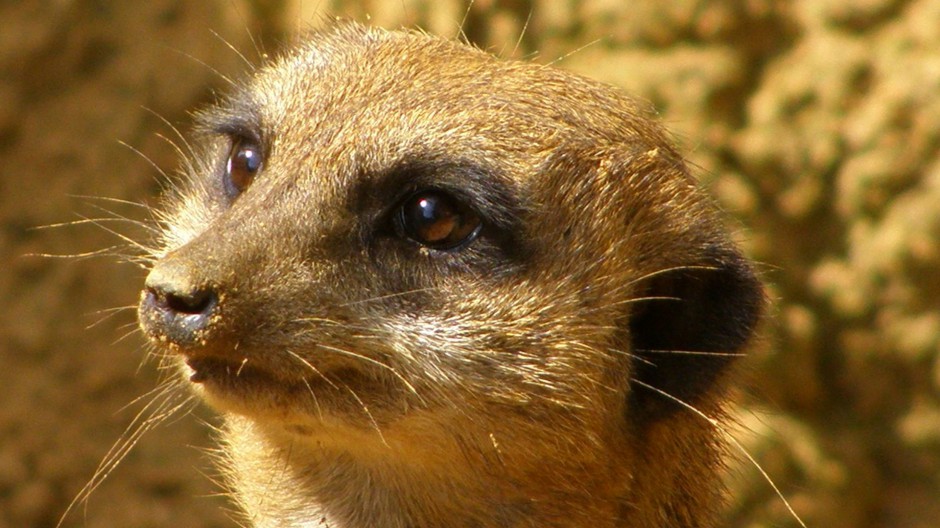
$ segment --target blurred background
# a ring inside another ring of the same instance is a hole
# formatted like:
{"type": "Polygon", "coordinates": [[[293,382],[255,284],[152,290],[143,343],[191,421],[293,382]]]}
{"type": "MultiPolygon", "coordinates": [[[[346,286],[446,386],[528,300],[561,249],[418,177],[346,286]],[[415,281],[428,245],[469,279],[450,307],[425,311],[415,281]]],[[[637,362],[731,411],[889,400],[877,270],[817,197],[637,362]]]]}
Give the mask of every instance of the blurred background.
{"type": "MultiPolygon", "coordinates": [[[[54,259],[31,254],[82,254],[125,244],[120,237],[88,224],[38,230],[34,227],[105,216],[98,206],[135,219],[148,219],[146,209],[93,196],[154,205],[162,183],[157,167],[173,172],[178,158],[164,137],[189,128],[191,110],[207,105],[226,84],[222,77],[243,78],[249,70],[239,53],[257,65],[303,31],[338,15],[391,28],[418,27],[447,36],[459,35],[498,55],[552,64],[618,85],[655,105],[705,184],[725,208],[742,245],[763,267],[775,304],[765,343],[751,356],[737,436],[811,527],[937,527],[940,518],[940,0],[584,0],[478,0],[468,7],[465,0],[150,0],[30,0],[0,2],[0,346],[0,527],[51,527],[146,401],[131,403],[156,385],[157,372],[146,358],[134,319],[134,306],[145,272],[114,257],[54,259]]],[[[147,434],[85,504],[73,511],[63,526],[107,527],[232,526],[207,456],[212,413],[198,409],[147,434]]],[[[729,464],[729,527],[796,526],[783,504],[751,464],[739,456],[729,464]]],[[[103,224],[135,237],[134,226],[103,224]]]]}

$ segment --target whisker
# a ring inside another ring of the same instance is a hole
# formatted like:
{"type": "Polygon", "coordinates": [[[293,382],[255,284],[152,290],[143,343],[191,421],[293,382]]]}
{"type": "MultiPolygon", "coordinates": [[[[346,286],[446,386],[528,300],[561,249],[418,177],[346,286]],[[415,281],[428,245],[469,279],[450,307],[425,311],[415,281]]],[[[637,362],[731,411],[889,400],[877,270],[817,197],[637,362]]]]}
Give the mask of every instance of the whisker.
{"type": "Polygon", "coordinates": [[[99,221],[110,221],[116,219],[108,218],[95,218],[91,219],[87,218],[82,218],[75,220],[46,224],[38,226],[29,227],[28,230],[33,231],[38,231],[43,230],[77,226],[79,225],[92,224],[99,221]]]}
{"type": "Polygon", "coordinates": [[[121,306],[96,310],[86,313],[86,315],[92,315],[109,314],[109,316],[119,312],[127,310],[136,308],[136,305],[124,305],[126,306],[121,306]]]}
{"type": "Polygon", "coordinates": [[[653,367],[657,367],[656,363],[648,359],[633,353],[613,348],[608,348],[607,350],[615,354],[623,355],[641,363],[643,363],[653,367]]]}
{"type": "Polygon", "coordinates": [[[239,85],[232,79],[220,71],[204,61],[191,54],[176,48],[168,48],[172,51],[182,56],[187,58],[197,64],[201,65],[221,79],[233,89],[238,89],[239,85]]]}
{"type": "Polygon", "coordinates": [[[163,116],[157,112],[147,107],[141,107],[146,111],[158,119],[173,132],[175,137],[187,148],[185,154],[177,143],[171,139],[161,134],[156,135],[170,144],[174,148],[180,159],[186,160],[197,159],[196,153],[191,144],[183,133],[173,124],[163,116]]]}
{"type": "Polygon", "coordinates": [[[136,305],[128,305],[119,307],[102,310],[98,310],[91,315],[100,316],[99,318],[85,327],[85,330],[89,330],[113,318],[119,314],[131,310],[136,309],[136,305]]]}
{"type": "Polygon", "coordinates": [[[256,39],[248,24],[249,17],[243,12],[237,3],[232,2],[234,5],[237,12],[244,22],[244,29],[250,41],[259,60],[263,61],[267,60],[268,55],[264,47],[264,42],[259,39],[256,39]]]}
{"type": "Polygon", "coordinates": [[[366,404],[361,399],[355,391],[345,384],[342,384],[343,386],[359,404],[366,415],[372,424],[382,443],[387,446],[389,446],[377,422],[366,404]]]}
{"type": "Polygon", "coordinates": [[[115,222],[126,223],[143,229],[150,232],[152,234],[158,234],[160,231],[153,225],[149,223],[135,219],[130,218],[126,216],[96,204],[90,203],[91,208],[111,216],[102,219],[98,219],[99,221],[103,220],[115,222]]]}
{"type": "Polygon", "coordinates": [[[587,48],[597,44],[604,39],[598,38],[582,46],[563,55],[548,63],[546,66],[553,66],[582,51],[587,48]]]}
{"type": "MultiPolygon", "coordinates": [[[[360,331],[364,335],[356,335],[356,337],[363,338],[377,332],[377,328],[364,324],[356,324],[315,317],[308,318],[302,317],[293,320],[296,322],[309,323],[320,323],[334,327],[339,327],[345,330],[354,331],[360,331]]],[[[323,329],[312,327],[310,328],[298,330],[298,335],[318,334],[323,329]]]]}
{"type": "Polygon", "coordinates": [[[531,7],[524,23],[523,27],[520,32],[519,36],[512,51],[511,56],[515,56],[518,50],[521,45],[527,30],[532,19],[533,14],[533,10],[531,7]]]}
{"type": "Polygon", "coordinates": [[[293,320],[299,322],[323,323],[335,326],[345,326],[347,323],[342,322],[332,319],[321,317],[310,316],[312,317],[300,317],[293,320]]]}
{"type": "Polygon", "coordinates": [[[647,273],[627,282],[625,286],[631,286],[644,281],[669,273],[680,271],[697,270],[716,271],[720,268],[714,266],[700,265],[682,265],[678,266],[672,266],[647,273]]]}
{"type": "Polygon", "coordinates": [[[464,29],[474,4],[474,0],[470,0],[468,2],[462,18],[459,23],[458,28],[458,34],[456,38],[464,44],[471,45],[468,37],[464,29]]]}
{"type": "MultiPolygon", "coordinates": [[[[139,251],[144,255],[148,255],[152,253],[152,251],[141,243],[126,235],[106,226],[97,219],[82,217],[82,219],[98,227],[108,233],[113,235],[127,244],[126,249],[134,249],[139,251]]],[[[122,246],[112,246],[107,249],[114,249],[122,246]]],[[[119,255],[125,257],[128,255],[119,255]]],[[[88,252],[93,254],[96,252],[88,252]]]]}
{"type": "Polygon", "coordinates": [[[323,418],[323,413],[318,399],[314,391],[309,383],[306,378],[302,378],[302,382],[306,387],[314,402],[317,412],[318,417],[322,420],[323,418]]]}
{"type": "Polygon", "coordinates": [[[163,371],[168,371],[169,356],[152,345],[148,344],[143,344],[137,348],[137,352],[145,351],[144,353],[139,355],[140,359],[135,370],[135,375],[139,374],[147,363],[149,359],[154,358],[158,359],[157,369],[163,371]]]}
{"type": "MultiPolygon", "coordinates": [[[[198,174],[193,161],[196,155],[192,147],[185,139],[181,138],[186,148],[186,152],[171,138],[161,133],[156,133],[155,135],[174,150],[177,160],[182,161],[182,174],[198,174]]],[[[173,187],[166,187],[167,183],[172,181],[177,178],[179,173],[170,174],[160,170],[163,179],[158,180],[163,190],[173,192],[173,187]]],[[[178,136],[182,134],[173,126],[174,134],[178,136]]]]}
{"type": "Polygon", "coordinates": [[[147,407],[155,402],[157,397],[165,394],[167,390],[176,387],[177,382],[174,380],[167,379],[145,393],[135,398],[123,406],[113,413],[113,416],[117,416],[145,399],[152,397],[154,398],[135,416],[135,421],[139,416],[147,407]]]}
{"type": "Polygon", "coordinates": [[[165,179],[169,179],[168,174],[155,162],[151,158],[135,147],[121,140],[118,140],[118,143],[122,146],[130,150],[136,154],[145,161],[156,171],[165,179]]]}
{"type": "Polygon", "coordinates": [[[190,396],[184,396],[182,401],[173,401],[186,393],[178,389],[174,383],[166,382],[156,389],[155,397],[137,413],[130,424],[104,457],[91,478],[82,488],[65,509],[56,525],[57,528],[61,527],[68,516],[78,504],[87,504],[88,499],[118,466],[125,459],[127,455],[145,434],[188,405],[192,410],[194,399],[190,396]]]}
{"type": "Polygon", "coordinates": [[[235,55],[241,59],[251,72],[255,69],[255,65],[248,60],[246,56],[242,53],[228,40],[223,37],[217,32],[215,30],[209,29],[210,33],[232,51],[235,55]]]}
{"type": "Polygon", "coordinates": [[[683,301],[682,298],[669,296],[645,296],[641,297],[636,297],[630,298],[587,309],[585,312],[590,313],[601,311],[613,307],[651,301],[683,301]]]}
{"type": "Polygon", "coordinates": [[[421,398],[414,386],[401,375],[397,370],[390,366],[377,360],[368,357],[357,353],[332,346],[319,343],[316,345],[327,350],[359,359],[380,367],[390,372],[398,379],[416,396],[421,398]]]}
{"type": "Polygon", "coordinates": [[[338,387],[327,377],[318,369],[310,363],[304,358],[291,350],[287,349],[285,351],[290,355],[295,358],[329,384],[333,388],[338,390],[338,387]]]}
{"type": "Polygon", "coordinates": [[[235,377],[240,377],[240,375],[247,364],[249,360],[249,358],[248,357],[244,357],[241,362],[237,370],[236,369],[235,377]]]}
{"type": "Polygon", "coordinates": [[[361,299],[341,304],[340,306],[351,306],[371,302],[375,302],[403,296],[426,292],[435,290],[437,288],[431,287],[423,287],[425,288],[420,288],[373,297],[361,299]]]}
{"type": "Polygon", "coordinates": [[[133,327],[129,330],[123,334],[111,343],[112,346],[119,344],[132,335],[136,333],[140,330],[136,322],[132,323],[128,323],[125,327],[133,327]]]}
{"type": "Polygon", "coordinates": [[[121,257],[125,256],[117,250],[121,247],[119,246],[110,246],[108,247],[81,253],[60,254],[46,253],[29,253],[22,255],[25,257],[36,257],[54,259],[66,259],[83,260],[95,257],[109,256],[113,257],[117,256],[121,257]]]}
{"type": "Polygon", "coordinates": [[[615,306],[640,302],[653,301],[683,301],[683,299],[679,297],[669,296],[645,296],[641,297],[636,297],[627,299],[606,305],[607,306],[615,306]]]}
{"type": "Polygon", "coordinates": [[[642,353],[672,355],[706,356],[729,357],[744,357],[748,354],[742,353],[721,352],[701,351],[684,350],[662,349],[638,349],[634,352],[642,353]]]}
{"type": "Polygon", "coordinates": [[[753,465],[783,503],[790,514],[799,524],[803,528],[807,528],[806,525],[777,486],[769,475],[743,445],[731,435],[727,431],[718,420],[709,416],[692,405],[658,388],[638,380],[634,379],[631,382],[650,390],[680,405],[706,421],[718,431],[724,434],[732,445],[753,465]]]}
{"type": "Polygon", "coordinates": [[[113,197],[77,194],[68,194],[69,197],[93,202],[94,201],[102,201],[122,205],[131,206],[140,209],[150,209],[147,204],[140,202],[113,197]]]}

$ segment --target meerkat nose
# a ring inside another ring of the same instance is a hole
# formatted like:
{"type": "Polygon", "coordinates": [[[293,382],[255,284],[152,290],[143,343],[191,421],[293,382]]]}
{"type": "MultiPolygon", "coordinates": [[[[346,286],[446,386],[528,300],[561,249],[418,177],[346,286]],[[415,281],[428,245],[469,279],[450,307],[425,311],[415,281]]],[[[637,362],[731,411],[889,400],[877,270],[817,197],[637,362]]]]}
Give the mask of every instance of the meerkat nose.
{"type": "Polygon", "coordinates": [[[175,280],[172,274],[163,273],[157,268],[148,276],[140,304],[139,311],[146,332],[159,339],[184,347],[196,345],[198,341],[211,324],[219,305],[219,296],[212,288],[195,286],[185,280],[175,280]]]}

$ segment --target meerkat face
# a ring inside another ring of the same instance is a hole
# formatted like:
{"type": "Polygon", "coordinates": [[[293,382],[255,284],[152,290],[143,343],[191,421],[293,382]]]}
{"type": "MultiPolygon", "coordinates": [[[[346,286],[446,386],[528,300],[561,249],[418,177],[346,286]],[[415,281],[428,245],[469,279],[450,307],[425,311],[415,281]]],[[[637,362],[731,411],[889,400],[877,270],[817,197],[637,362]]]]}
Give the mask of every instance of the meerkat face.
{"type": "Polygon", "coordinates": [[[380,431],[386,437],[451,421],[493,432],[520,426],[556,428],[567,423],[589,435],[600,429],[653,420],[678,408],[668,396],[693,405],[718,390],[721,375],[752,333],[762,302],[761,288],[662,132],[633,101],[606,86],[544,66],[500,61],[470,47],[415,33],[393,33],[346,25],[318,35],[265,68],[227,100],[200,116],[203,147],[187,165],[187,178],[168,201],[161,250],[146,282],[139,310],[141,325],[157,349],[178,361],[194,388],[217,408],[303,434],[380,431]]]}

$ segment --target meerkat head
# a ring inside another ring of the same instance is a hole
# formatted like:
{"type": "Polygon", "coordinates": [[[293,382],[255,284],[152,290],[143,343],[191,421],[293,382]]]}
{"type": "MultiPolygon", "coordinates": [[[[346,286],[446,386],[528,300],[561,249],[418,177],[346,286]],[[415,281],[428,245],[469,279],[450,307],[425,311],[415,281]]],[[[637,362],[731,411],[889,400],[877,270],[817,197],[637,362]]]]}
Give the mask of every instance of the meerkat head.
{"type": "Polygon", "coordinates": [[[316,35],[258,72],[252,80],[200,118],[204,148],[190,162],[186,179],[167,203],[161,251],[147,279],[139,310],[142,328],[159,350],[176,359],[195,389],[219,410],[292,435],[336,443],[354,451],[373,444],[431,450],[452,443],[470,451],[496,445],[505,457],[615,442],[683,412],[682,405],[707,406],[722,394],[724,373],[752,335],[764,302],[761,285],[729,239],[714,205],[700,191],[679,155],[645,109],[613,88],[550,67],[500,60],[460,44],[424,35],[343,25],[316,35]]]}

